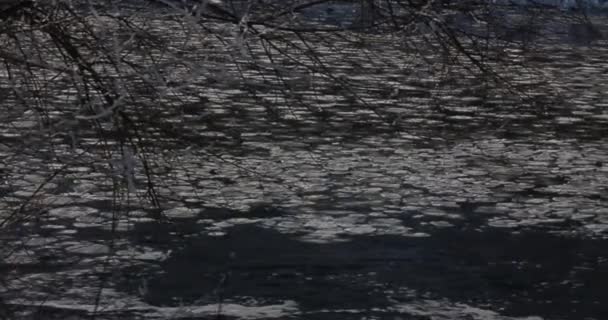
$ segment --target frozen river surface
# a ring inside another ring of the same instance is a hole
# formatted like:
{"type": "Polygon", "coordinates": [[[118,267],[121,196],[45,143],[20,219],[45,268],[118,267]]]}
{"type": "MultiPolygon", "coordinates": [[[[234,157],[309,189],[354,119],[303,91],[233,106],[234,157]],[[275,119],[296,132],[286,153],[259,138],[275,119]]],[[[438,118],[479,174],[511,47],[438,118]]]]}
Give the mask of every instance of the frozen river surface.
{"type": "MultiPolygon", "coordinates": [[[[557,45],[546,50],[552,54],[526,56],[539,73],[528,74],[525,68],[509,67],[510,80],[535,97],[535,106],[497,93],[480,94],[483,85],[465,77],[444,82],[459,84],[439,88],[436,80],[404,74],[401,52],[387,40],[380,59],[374,62],[346,45],[325,43],[316,48],[371,108],[353,108],[353,103],[330,86],[337,80],[318,77],[302,85],[302,75],[291,72],[294,89],[320,109],[315,112],[279,98],[276,92],[259,93],[254,99],[244,87],[203,78],[196,102],[168,99],[167,105],[179,105],[180,112],[160,110],[159,117],[178,126],[188,142],[149,152],[163,209],[150,208],[138,197],[146,193],[146,177],[137,173],[130,182],[132,199],[116,195],[97,153],[101,144],[85,125],[75,134],[49,139],[37,139],[38,122],[31,113],[10,109],[0,127],[0,154],[3,179],[1,213],[6,215],[27,200],[33,203],[29,217],[5,227],[0,236],[0,315],[12,319],[99,319],[229,319],[602,320],[608,312],[608,104],[606,100],[608,68],[606,41],[596,46],[557,45]],[[548,102],[537,81],[541,74],[562,100],[548,102]],[[45,181],[58,167],[63,169],[53,180],[45,181]],[[377,119],[378,112],[392,120],[377,119]]],[[[252,87],[266,81],[256,72],[246,73],[244,77],[252,87]]],[[[243,72],[223,66],[226,73],[243,72]]],[[[114,158],[114,165],[131,159],[114,158]]],[[[383,39],[369,39],[374,46],[383,39]]],[[[3,109],[12,101],[0,101],[3,109]]]]}

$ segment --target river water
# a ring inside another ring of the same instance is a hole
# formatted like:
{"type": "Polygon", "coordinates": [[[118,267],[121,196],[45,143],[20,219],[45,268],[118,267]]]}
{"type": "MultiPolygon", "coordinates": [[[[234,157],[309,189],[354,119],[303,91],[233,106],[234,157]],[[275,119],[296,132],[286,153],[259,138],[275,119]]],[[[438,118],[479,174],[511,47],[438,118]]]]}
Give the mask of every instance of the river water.
{"type": "MultiPolygon", "coordinates": [[[[427,61],[439,57],[411,55],[398,39],[370,34],[351,42],[309,38],[336,78],[294,67],[288,60],[277,60],[291,96],[277,90],[277,81],[258,69],[238,69],[253,61],[237,55],[238,63],[226,62],[223,55],[241,51],[232,44],[222,48],[213,38],[185,44],[173,36],[185,61],[205,63],[210,68],[201,74],[177,67],[167,77],[172,81],[194,81],[196,86],[167,90],[160,100],[150,99],[132,83],[141,100],[133,104],[169,124],[162,131],[150,129],[137,153],[149,157],[161,208],[153,208],[146,202],[147,178],[133,150],[108,154],[116,145],[102,142],[85,120],[50,138],[40,131],[40,121],[32,111],[16,107],[11,97],[0,102],[5,111],[0,134],[0,154],[2,158],[2,215],[8,216],[29,200],[20,217],[4,227],[1,240],[0,316],[12,319],[152,319],[458,319],[501,320],[601,319],[608,311],[608,167],[606,82],[608,66],[606,41],[544,43],[529,51],[518,44],[502,51],[509,63],[495,66],[522,95],[467,74],[461,65],[447,69],[427,61]],[[125,182],[121,193],[111,180],[125,182]],[[129,162],[134,168],[132,177],[125,174],[129,162]],[[357,94],[345,93],[340,80],[357,94]],[[107,169],[108,163],[123,168],[115,172],[107,169]],[[48,182],[47,178],[60,168],[61,172],[48,182]]],[[[260,43],[249,41],[258,63],[268,62],[260,43]]],[[[171,31],[178,28],[162,18],[147,20],[171,31]]],[[[69,100],[70,91],[62,91],[54,104],[69,100]]],[[[50,118],[60,119],[66,115],[52,110],[50,118]]]]}

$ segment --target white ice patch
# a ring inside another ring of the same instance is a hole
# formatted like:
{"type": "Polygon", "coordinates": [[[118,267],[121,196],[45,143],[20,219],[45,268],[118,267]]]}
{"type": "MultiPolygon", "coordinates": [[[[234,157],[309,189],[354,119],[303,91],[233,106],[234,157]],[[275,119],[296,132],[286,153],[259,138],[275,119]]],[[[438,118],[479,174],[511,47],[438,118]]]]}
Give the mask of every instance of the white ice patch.
{"type": "Polygon", "coordinates": [[[185,207],[176,207],[163,211],[163,215],[169,218],[190,218],[195,217],[199,214],[200,210],[197,210],[185,207]]]}
{"type": "Polygon", "coordinates": [[[584,227],[596,234],[608,232],[608,224],[589,224],[584,227]]]}
{"type": "Polygon", "coordinates": [[[102,244],[98,244],[92,243],[85,242],[76,244],[66,248],[66,251],[77,254],[96,255],[101,255],[106,254],[110,252],[110,248],[107,246],[102,244]]]}
{"type": "Polygon", "coordinates": [[[116,256],[132,259],[148,261],[163,261],[167,259],[171,254],[171,250],[165,251],[154,251],[154,249],[146,247],[140,247],[136,248],[130,248],[126,250],[120,250],[116,252],[116,256]]]}
{"type": "Polygon", "coordinates": [[[72,219],[87,216],[89,216],[98,212],[98,210],[90,207],[78,206],[71,206],[69,207],[61,207],[52,209],[48,211],[48,214],[55,217],[72,219]]]}
{"type": "Polygon", "coordinates": [[[518,317],[513,317],[503,316],[494,311],[479,308],[459,303],[452,303],[448,301],[421,300],[411,303],[392,306],[390,310],[410,315],[418,316],[433,320],[447,319],[456,320],[531,320],[544,320],[539,316],[518,317]]]}

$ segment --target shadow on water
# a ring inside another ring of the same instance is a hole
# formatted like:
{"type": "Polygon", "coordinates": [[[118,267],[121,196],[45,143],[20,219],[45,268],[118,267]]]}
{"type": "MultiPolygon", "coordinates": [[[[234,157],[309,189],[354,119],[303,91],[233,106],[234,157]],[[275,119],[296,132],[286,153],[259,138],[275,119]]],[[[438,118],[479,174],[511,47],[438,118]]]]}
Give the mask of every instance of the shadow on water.
{"type": "Polygon", "coordinates": [[[149,279],[147,301],[156,305],[176,305],[180,303],[215,303],[219,300],[238,302],[253,296],[258,302],[270,303],[287,300],[297,301],[303,311],[348,309],[367,310],[386,307],[399,303],[411,303],[418,299],[444,299],[488,308],[509,316],[525,316],[534,315],[555,319],[601,319],[600,314],[608,314],[608,266],[607,241],[564,237],[540,231],[528,231],[517,233],[499,229],[481,231],[452,229],[435,232],[431,238],[413,238],[394,236],[374,236],[356,237],[348,242],[324,244],[303,243],[290,236],[252,225],[241,225],[231,229],[226,237],[199,236],[183,242],[182,249],[162,263],[163,273],[149,279]]]}

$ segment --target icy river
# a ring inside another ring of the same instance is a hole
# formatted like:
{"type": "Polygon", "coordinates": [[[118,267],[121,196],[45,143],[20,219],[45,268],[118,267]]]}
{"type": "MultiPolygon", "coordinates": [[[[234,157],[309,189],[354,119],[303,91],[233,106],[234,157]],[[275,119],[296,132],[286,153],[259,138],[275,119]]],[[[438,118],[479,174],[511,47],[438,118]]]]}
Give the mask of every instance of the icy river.
{"type": "MultiPolygon", "coordinates": [[[[481,93],[487,84],[448,74],[442,81],[407,71],[424,65],[420,57],[405,61],[396,41],[371,34],[365,43],[318,42],[316,48],[336,73],[336,79],[293,71],[284,75],[301,98],[319,107],[315,112],[264,88],[269,82],[256,70],[242,70],[226,64],[221,69],[224,77],[244,72],[247,85],[260,88],[255,97],[243,86],[213,78],[214,71],[201,76],[196,99],[167,95],[165,103],[179,107],[156,114],[166,123],[181,126],[180,133],[190,140],[155,148],[154,141],[140,150],[152,160],[161,209],[146,204],[147,177],[138,170],[129,182],[130,191],[117,194],[99,157],[104,146],[86,122],[76,124],[68,134],[49,137],[41,133],[35,113],[8,106],[14,101],[1,98],[0,149],[0,213],[7,218],[26,201],[32,204],[20,212],[27,217],[4,226],[0,235],[0,318],[17,319],[222,319],[603,320],[608,313],[608,45],[604,39],[590,44],[557,43],[522,58],[517,48],[505,52],[521,59],[501,71],[535,99],[512,98],[500,90],[481,93]],[[370,108],[352,108],[353,102],[331,85],[338,79],[346,81],[370,108]],[[551,101],[539,83],[547,84],[561,99],[551,101]],[[378,56],[356,54],[366,47],[378,56]]],[[[109,161],[116,164],[132,159],[115,153],[109,161]]],[[[59,120],[66,115],[51,112],[59,120]]]]}

